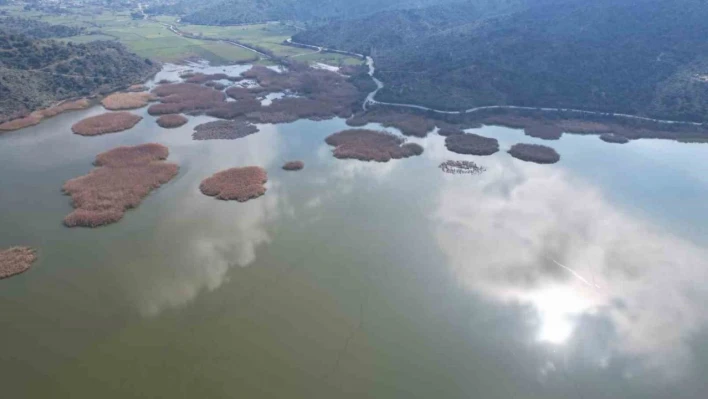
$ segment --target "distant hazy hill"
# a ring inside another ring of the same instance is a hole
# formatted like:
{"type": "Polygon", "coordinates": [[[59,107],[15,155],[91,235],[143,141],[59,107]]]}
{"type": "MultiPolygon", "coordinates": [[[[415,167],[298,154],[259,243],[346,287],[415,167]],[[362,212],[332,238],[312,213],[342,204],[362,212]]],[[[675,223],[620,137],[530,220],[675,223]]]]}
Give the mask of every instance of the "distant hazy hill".
{"type": "Polygon", "coordinates": [[[390,11],[351,21],[340,21],[297,35],[297,41],[372,53],[377,63],[377,74],[387,85],[378,98],[383,100],[418,103],[438,108],[459,109],[482,105],[502,104],[577,108],[630,113],[677,119],[708,120],[708,2],[696,0],[549,0],[512,4],[508,8],[491,11],[471,1],[413,11],[390,11]]]}
{"type": "Polygon", "coordinates": [[[48,40],[39,40],[31,39],[26,36],[6,32],[0,29],[0,122],[49,105],[58,100],[92,94],[96,92],[112,90],[142,81],[155,71],[156,65],[129,52],[121,45],[115,42],[93,42],[86,44],[69,44],[48,40]]]}
{"type": "Polygon", "coordinates": [[[74,36],[80,34],[85,30],[84,28],[50,24],[42,21],[30,19],[14,17],[0,17],[0,29],[10,33],[17,33],[26,35],[33,38],[58,38],[74,36]]]}
{"type": "MultiPolygon", "coordinates": [[[[275,20],[294,20],[307,21],[334,18],[352,18],[375,13],[379,11],[395,9],[413,9],[438,4],[448,3],[455,0],[215,0],[208,0],[208,4],[191,12],[187,12],[182,21],[196,24],[221,25],[260,22],[275,20]]],[[[183,9],[184,0],[176,5],[179,9],[183,9]]],[[[499,0],[480,0],[486,2],[494,2],[499,0]]],[[[195,9],[193,4],[191,10],[195,9]]]]}

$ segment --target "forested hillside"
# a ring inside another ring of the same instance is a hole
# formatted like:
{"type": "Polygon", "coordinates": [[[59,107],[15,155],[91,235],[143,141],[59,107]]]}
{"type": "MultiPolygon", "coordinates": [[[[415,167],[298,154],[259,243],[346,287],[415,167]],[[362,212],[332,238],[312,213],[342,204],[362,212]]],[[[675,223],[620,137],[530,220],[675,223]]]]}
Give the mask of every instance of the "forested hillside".
{"type": "Polygon", "coordinates": [[[699,0],[557,0],[508,9],[498,13],[481,13],[468,2],[423,10],[380,13],[369,18],[350,21],[339,21],[295,36],[297,41],[374,54],[378,77],[387,84],[377,98],[381,100],[422,104],[437,108],[456,109],[499,104],[576,108],[629,113],[675,119],[706,120],[708,115],[708,26],[708,4],[699,0]]]}
{"type": "Polygon", "coordinates": [[[68,98],[88,95],[102,91],[109,91],[142,81],[156,71],[156,65],[129,52],[121,45],[115,42],[93,42],[86,44],[65,43],[49,40],[36,40],[23,35],[9,33],[0,29],[0,122],[23,115],[33,110],[47,106],[56,101],[68,98]]]}
{"type": "MultiPolygon", "coordinates": [[[[189,23],[211,25],[219,25],[236,24],[280,20],[314,21],[335,18],[352,18],[372,14],[379,11],[398,9],[412,9],[424,7],[436,4],[448,3],[456,0],[221,0],[215,1],[209,0],[206,6],[195,11],[192,3],[191,11],[186,11],[183,21],[189,23]]],[[[183,1],[177,4],[175,8],[182,10],[190,10],[187,2],[183,1]]],[[[504,2],[517,0],[475,0],[473,1],[492,3],[500,1],[504,2]]]]}
{"type": "Polygon", "coordinates": [[[16,33],[25,35],[34,38],[60,38],[73,36],[81,34],[85,31],[85,28],[65,26],[66,25],[55,25],[41,21],[32,19],[13,17],[0,17],[0,29],[10,33],[16,33]]]}

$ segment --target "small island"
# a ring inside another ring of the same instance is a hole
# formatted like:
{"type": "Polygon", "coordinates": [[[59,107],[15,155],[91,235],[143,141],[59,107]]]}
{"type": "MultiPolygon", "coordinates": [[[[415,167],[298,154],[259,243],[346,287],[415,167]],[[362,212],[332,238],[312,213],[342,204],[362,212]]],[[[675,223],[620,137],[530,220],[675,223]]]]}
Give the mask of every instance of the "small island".
{"type": "Polygon", "coordinates": [[[499,141],[493,138],[489,138],[470,133],[460,135],[453,135],[446,137],[445,142],[446,148],[450,151],[461,154],[484,156],[493,154],[499,151],[499,141]]]}
{"type": "Polygon", "coordinates": [[[333,151],[334,156],[339,159],[355,159],[365,161],[387,162],[392,159],[401,159],[423,154],[423,147],[414,143],[406,143],[403,138],[387,132],[362,129],[352,129],[338,132],[327,137],[324,141],[328,144],[335,147],[333,151]]]}
{"type": "Polygon", "coordinates": [[[629,142],[629,139],[626,137],[612,133],[607,133],[600,135],[600,139],[608,143],[621,144],[625,144],[629,142]]]}
{"type": "Polygon", "coordinates": [[[195,131],[192,136],[194,140],[230,140],[242,138],[258,132],[260,130],[255,126],[243,120],[220,120],[205,123],[196,126],[195,131]]]}
{"type": "Polygon", "coordinates": [[[156,99],[155,95],[145,92],[130,92],[126,93],[114,93],[104,98],[101,102],[105,109],[117,111],[122,110],[128,110],[141,108],[147,106],[149,102],[156,99]]]}
{"type": "Polygon", "coordinates": [[[559,140],[563,134],[563,130],[558,125],[540,123],[536,123],[531,125],[524,128],[524,133],[528,136],[545,140],[559,140]]]}
{"type": "Polygon", "coordinates": [[[179,114],[167,114],[159,117],[156,122],[160,127],[167,128],[175,128],[180,127],[187,123],[188,119],[184,116],[179,114]]]}
{"type": "Polygon", "coordinates": [[[453,174],[480,174],[486,171],[485,167],[477,165],[476,163],[469,161],[457,161],[449,160],[440,164],[439,167],[444,173],[453,174]]]}
{"type": "Polygon", "coordinates": [[[72,206],[76,209],[64,219],[64,224],[69,227],[96,227],[116,222],[122,218],[126,210],[137,207],[150,192],[168,182],[177,175],[179,168],[177,164],[164,162],[169,154],[168,148],[162,145],[153,143],[127,147],[118,147],[98,155],[93,163],[96,167],[89,174],[67,181],[62,188],[63,193],[72,196],[72,206]]]}
{"type": "Polygon", "coordinates": [[[560,159],[560,155],[552,148],[541,145],[520,143],[512,146],[508,153],[512,155],[513,157],[523,161],[532,162],[540,164],[552,164],[558,162],[560,159]]]}
{"type": "Polygon", "coordinates": [[[128,112],[110,112],[81,120],[72,126],[72,131],[76,134],[84,136],[93,136],[118,132],[130,129],[143,119],[142,117],[128,112]]]}
{"type": "Polygon", "coordinates": [[[31,265],[36,261],[37,257],[34,249],[27,247],[13,247],[4,250],[0,250],[0,280],[12,277],[25,272],[30,269],[31,265]]]}
{"type": "Polygon", "coordinates": [[[282,167],[283,170],[290,171],[298,171],[303,169],[304,167],[304,162],[299,160],[295,161],[290,161],[285,163],[282,167]]]}
{"type": "Polygon", "coordinates": [[[267,181],[267,174],[266,170],[260,167],[252,166],[247,167],[231,168],[217,173],[202,181],[199,188],[203,194],[214,197],[221,200],[235,200],[239,202],[244,202],[264,195],[267,189],[264,185],[267,181]]]}

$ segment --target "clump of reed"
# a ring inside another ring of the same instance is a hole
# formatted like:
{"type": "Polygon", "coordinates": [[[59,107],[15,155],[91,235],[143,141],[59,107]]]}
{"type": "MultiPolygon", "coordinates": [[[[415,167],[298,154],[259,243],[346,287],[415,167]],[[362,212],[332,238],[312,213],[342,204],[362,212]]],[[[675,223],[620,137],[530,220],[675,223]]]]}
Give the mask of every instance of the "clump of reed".
{"type": "Polygon", "coordinates": [[[443,172],[450,174],[480,174],[486,171],[485,167],[477,165],[477,164],[471,161],[457,161],[449,160],[440,164],[439,167],[443,172]]]}
{"type": "Polygon", "coordinates": [[[260,167],[252,166],[229,169],[219,172],[202,181],[200,185],[200,189],[203,194],[214,197],[221,200],[234,200],[244,202],[262,196],[267,190],[264,185],[267,181],[267,174],[266,170],[260,167]]]}
{"type": "Polygon", "coordinates": [[[192,136],[194,140],[214,140],[216,139],[229,140],[241,138],[259,132],[258,128],[244,120],[222,120],[218,121],[213,121],[198,125],[195,127],[195,131],[192,136]]]}
{"type": "Polygon", "coordinates": [[[3,250],[0,250],[0,279],[8,278],[25,272],[30,269],[31,265],[35,262],[37,258],[36,251],[29,247],[24,247],[18,246],[3,250]]]}
{"type": "Polygon", "coordinates": [[[111,112],[83,119],[72,126],[72,131],[76,134],[86,136],[93,136],[110,133],[118,132],[130,129],[143,119],[142,117],[128,112],[111,112]]]}
{"type": "Polygon", "coordinates": [[[225,102],[226,96],[222,91],[196,84],[190,83],[176,83],[160,85],[153,89],[151,92],[160,98],[161,104],[154,104],[148,108],[149,115],[159,115],[175,113],[203,111],[217,107],[225,102]]]}
{"type": "Polygon", "coordinates": [[[543,145],[519,143],[512,146],[508,153],[512,155],[513,157],[524,161],[542,164],[552,164],[558,162],[560,159],[560,155],[552,148],[543,145]]]}
{"type": "Polygon", "coordinates": [[[57,105],[36,111],[26,116],[8,121],[0,124],[0,131],[10,131],[17,130],[31,126],[36,125],[46,118],[49,118],[68,111],[86,109],[91,105],[90,101],[85,98],[75,100],[65,101],[57,105]]]}
{"type": "Polygon", "coordinates": [[[497,140],[493,138],[489,138],[469,133],[458,135],[453,135],[446,137],[445,142],[446,148],[450,151],[461,154],[476,155],[480,156],[491,155],[499,151],[499,144],[497,140]]]}
{"type": "Polygon", "coordinates": [[[241,117],[249,113],[255,112],[261,109],[261,103],[253,97],[240,100],[220,103],[219,105],[206,111],[207,115],[222,119],[234,119],[238,117],[241,117]]]}
{"type": "Polygon", "coordinates": [[[122,218],[126,210],[137,207],[150,192],[171,180],[177,175],[179,168],[177,164],[164,162],[169,154],[168,148],[162,145],[153,143],[127,147],[119,147],[97,155],[94,163],[96,167],[89,174],[69,180],[63,186],[62,191],[73,198],[71,202],[75,210],[64,218],[64,224],[69,227],[96,227],[116,222],[122,218]]]}
{"type": "Polygon", "coordinates": [[[326,143],[334,147],[333,154],[336,158],[343,159],[355,159],[366,161],[387,162],[392,159],[399,159],[419,155],[423,153],[423,149],[420,145],[413,143],[408,143],[402,138],[387,132],[362,129],[351,129],[338,132],[329,136],[325,140],[326,143]]]}
{"type": "Polygon", "coordinates": [[[102,105],[109,110],[127,110],[141,108],[148,105],[149,101],[153,101],[157,98],[152,94],[145,92],[130,92],[126,93],[115,93],[108,96],[101,101],[102,105]]]}
{"type": "Polygon", "coordinates": [[[629,142],[629,139],[626,137],[612,133],[606,133],[601,135],[600,134],[600,139],[604,141],[609,143],[620,144],[625,144],[629,142]]]}
{"type": "Polygon", "coordinates": [[[167,114],[161,116],[157,118],[156,122],[160,127],[167,128],[176,128],[182,126],[188,122],[188,120],[185,116],[177,114],[167,114]]]}
{"type": "Polygon", "coordinates": [[[282,167],[283,170],[290,171],[298,171],[303,169],[304,167],[304,162],[299,160],[295,160],[297,161],[290,161],[285,163],[282,167]]]}

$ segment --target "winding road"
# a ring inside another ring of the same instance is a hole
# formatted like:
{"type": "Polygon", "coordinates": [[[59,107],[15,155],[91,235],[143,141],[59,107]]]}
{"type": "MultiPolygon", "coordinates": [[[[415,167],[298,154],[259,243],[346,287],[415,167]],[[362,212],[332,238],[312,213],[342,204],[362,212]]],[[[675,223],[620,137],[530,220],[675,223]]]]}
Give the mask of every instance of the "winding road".
{"type": "Polygon", "coordinates": [[[322,51],[338,53],[358,57],[366,60],[366,63],[369,69],[368,74],[376,84],[376,89],[367,95],[362,108],[367,111],[369,105],[374,105],[376,104],[388,106],[415,109],[442,114],[455,115],[469,114],[486,110],[496,110],[500,109],[519,110],[526,110],[548,112],[569,112],[587,115],[591,115],[615,117],[666,124],[677,124],[699,126],[703,126],[703,123],[683,121],[664,120],[651,118],[628,114],[592,111],[568,108],[532,107],[523,106],[503,105],[483,106],[457,111],[450,111],[440,110],[414,104],[395,103],[379,101],[375,99],[376,94],[384,87],[384,83],[374,76],[375,70],[375,66],[373,58],[356,53],[326,48],[326,47],[310,45],[296,42],[290,38],[285,41],[289,44],[316,49],[321,52],[322,51]]]}

